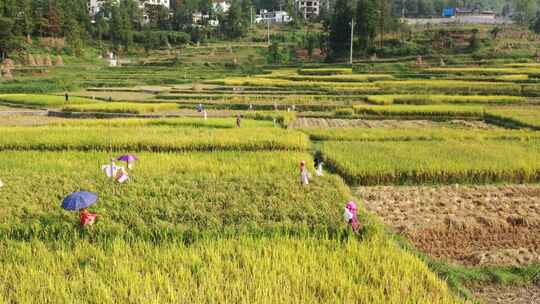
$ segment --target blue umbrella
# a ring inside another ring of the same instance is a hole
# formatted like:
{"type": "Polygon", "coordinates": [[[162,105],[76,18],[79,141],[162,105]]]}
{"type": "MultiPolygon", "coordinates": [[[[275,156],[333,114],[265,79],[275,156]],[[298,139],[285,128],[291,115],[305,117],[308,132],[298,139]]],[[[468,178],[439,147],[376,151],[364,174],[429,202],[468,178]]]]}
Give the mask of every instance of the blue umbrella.
{"type": "Polygon", "coordinates": [[[97,194],[84,191],[76,192],[71,194],[64,199],[62,203],[62,208],[66,210],[74,210],[76,211],[85,208],[87,208],[92,205],[96,202],[98,198],[97,194]]]}

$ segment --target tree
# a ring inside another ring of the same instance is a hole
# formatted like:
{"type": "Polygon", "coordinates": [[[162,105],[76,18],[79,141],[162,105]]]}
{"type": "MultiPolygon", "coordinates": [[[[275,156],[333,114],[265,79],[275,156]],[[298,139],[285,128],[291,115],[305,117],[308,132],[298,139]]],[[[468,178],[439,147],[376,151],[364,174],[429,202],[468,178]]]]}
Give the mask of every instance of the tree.
{"type": "Polygon", "coordinates": [[[231,5],[223,25],[223,31],[225,35],[229,38],[234,39],[242,37],[245,33],[247,28],[242,11],[240,0],[232,0],[231,5]]]}
{"type": "Polygon", "coordinates": [[[535,33],[540,34],[540,13],[539,11],[536,15],[536,19],[535,17],[534,21],[531,26],[531,31],[532,29],[535,33]]]}
{"type": "Polygon", "coordinates": [[[9,52],[13,49],[15,44],[13,40],[12,30],[14,23],[14,19],[4,17],[0,17],[0,60],[8,56],[9,52]]]}
{"type": "Polygon", "coordinates": [[[356,30],[360,43],[361,48],[365,50],[372,46],[372,42],[373,42],[376,36],[376,26],[377,22],[376,9],[376,5],[374,0],[358,0],[357,6],[356,21],[356,30]]]}
{"type": "Polygon", "coordinates": [[[469,41],[469,49],[472,51],[470,52],[475,52],[480,49],[480,42],[478,36],[479,30],[477,29],[473,29],[472,31],[472,35],[469,41]]]}
{"type": "Polygon", "coordinates": [[[376,0],[376,5],[377,3],[376,10],[377,20],[378,34],[380,38],[379,43],[379,47],[382,48],[384,47],[384,37],[386,33],[387,29],[391,28],[394,24],[396,18],[392,16],[392,5],[390,0],[376,0]]]}
{"type": "Polygon", "coordinates": [[[529,25],[535,16],[536,4],[534,0],[514,0],[514,11],[513,18],[516,23],[523,26],[529,25]]]}
{"type": "Polygon", "coordinates": [[[32,12],[31,4],[30,0],[19,0],[16,4],[17,9],[17,13],[14,20],[13,33],[16,35],[30,35],[32,31],[33,27],[32,12]]]}
{"type": "Polygon", "coordinates": [[[60,23],[60,18],[58,10],[55,2],[51,1],[48,6],[47,19],[46,28],[45,30],[48,36],[56,37],[59,36],[61,32],[60,23]]]}
{"type": "Polygon", "coordinates": [[[330,58],[328,59],[334,60],[343,56],[346,55],[349,49],[351,30],[350,22],[352,21],[352,9],[348,0],[337,0],[335,4],[330,26],[329,39],[330,58]]]}

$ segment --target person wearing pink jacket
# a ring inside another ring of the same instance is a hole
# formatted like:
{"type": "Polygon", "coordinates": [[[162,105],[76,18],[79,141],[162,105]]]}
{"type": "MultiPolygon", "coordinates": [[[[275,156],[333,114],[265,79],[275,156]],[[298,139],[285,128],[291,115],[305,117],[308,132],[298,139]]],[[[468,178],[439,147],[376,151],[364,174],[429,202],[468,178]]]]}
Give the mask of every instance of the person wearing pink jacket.
{"type": "Polygon", "coordinates": [[[357,207],[355,202],[353,201],[349,201],[346,205],[345,207],[344,216],[345,221],[350,225],[353,231],[354,232],[358,232],[360,227],[360,224],[357,217],[357,207]]]}

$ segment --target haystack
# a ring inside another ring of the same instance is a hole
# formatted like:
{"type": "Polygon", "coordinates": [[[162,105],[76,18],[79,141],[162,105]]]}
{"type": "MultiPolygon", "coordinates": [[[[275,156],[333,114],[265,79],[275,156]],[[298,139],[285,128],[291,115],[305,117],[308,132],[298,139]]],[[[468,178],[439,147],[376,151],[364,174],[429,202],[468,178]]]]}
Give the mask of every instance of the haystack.
{"type": "Polygon", "coordinates": [[[14,68],[14,63],[12,59],[8,58],[7,58],[2,62],[3,68],[12,69],[14,68]]]}
{"type": "Polygon", "coordinates": [[[62,57],[59,54],[56,58],[54,65],[57,66],[62,66],[64,65],[62,57]]]}
{"type": "Polygon", "coordinates": [[[3,66],[1,70],[1,73],[4,78],[8,79],[12,79],[13,77],[12,72],[11,74],[11,69],[5,66],[3,66]]]}
{"type": "Polygon", "coordinates": [[[52,62],[51,58],[49,54],[48,54],[44,57],[43,61],[43,65],[48,66],[52,66],[52,62]]]}
{"type": "Polygon", "coordinates": [[[38,66],[42,66],[43,64],[43,60],[41,56],[42,55],[36,55],[35,58],[35,65],[38,66]]]}
{"type": "Polygon", "coordinates": [[[29,66],[36,66],[36,61],[33,55],[32,54],[28,54],[26,57],[26,65],[29,66]]]}

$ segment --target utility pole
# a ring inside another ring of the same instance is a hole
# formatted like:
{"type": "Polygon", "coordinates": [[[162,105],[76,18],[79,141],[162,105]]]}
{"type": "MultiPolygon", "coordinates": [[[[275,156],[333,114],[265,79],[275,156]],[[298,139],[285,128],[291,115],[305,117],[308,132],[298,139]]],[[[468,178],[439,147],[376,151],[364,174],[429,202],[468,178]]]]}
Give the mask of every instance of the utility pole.
{"type": "Polygon", "coordinates": [[[270,20],[271,19],[267,18],[267,42],[269,47],[270,45],[270,20]]]}
{"type": "Polygon", "coordinates": [[[351,19],[351,24],[350,22],[351,27],[351,31],[350,48],[350,63],[352,66],[353,62],[353,51],[354,33],[354,19],[351,19]]]}

